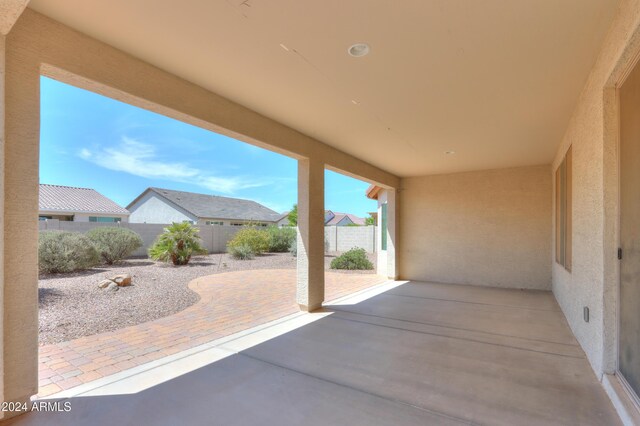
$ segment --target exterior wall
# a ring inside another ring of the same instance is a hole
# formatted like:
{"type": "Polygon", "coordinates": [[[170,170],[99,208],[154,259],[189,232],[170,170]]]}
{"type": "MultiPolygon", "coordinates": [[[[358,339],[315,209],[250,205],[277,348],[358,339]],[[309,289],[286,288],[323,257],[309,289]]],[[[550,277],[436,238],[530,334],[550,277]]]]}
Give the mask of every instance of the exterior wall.
{"type": "Polygon", "coordinates": [[[168,202],[153,192],[148,192],[133,205],[129,209],[131,213],[128,222],[135,223],[165,224],[167,223],[189,221],[197,222],[198,218],[191,214],[168,202]]]}
{"type": "Polygon", "coordinates": [[[214,226],[212,225],[207,225],[208,220],[209,221],[221,222],[225,225],[239,226],[235,224],[241,223],[239,224],[247,225],[256,224],[260,226],[264,225],[267,226],[278,225],[274,222],[262,221],[251,221],[240,219],[231,219],[209,218],[201,218],[196,222],[198,225],[209,226],[214,226]]]}
{"type": "MultiPolygon", "coordinates": [[[[198,226],[203,245],[211,253],[219,253],[226,252],[226,243],[242,228],[233,226],[208,226],[198,226]]],[[[133,256],[146,256],[148,249],[168,224],[158,224],[128,223],[124,222],[118,226],[132,230],[140,235],[143,241],[143,246],[134,253],[133,256]]],[[[58,230],[62,231],[77,232],[85,233],[97,227],[105,227],[114,226],[114,224],[106,223],[84,222],[74,222],[53,220],[39,221],[39,231],[45,231],[58,230]]]]}
{"type": "Polygon", "coordinates": [[[617,91],[619,86],[640,52],[640,37],[638,27],[640,20],[640,0],[623,0],[596,62],[586,83],[553,163],[552,172],[556,169],[568,147],[572,145],[573,159],[573,235],[573,246],[572,271],[568,272],[551,258],[553,291],[575,335],[585,352],[596,374],[613,373],[616,367],[616,302],[619,280],[616,253],[619,240],[618,213],[617,91]],[[583,309],[586,305],[590,310],[590,320],[587,324],[583,319],[583,309]]]}
{"type": "Polygon", "coordinates": [[[377,231],[375,226],[325,226],[325,239],[328,243],[328,251],[332,252],[337,251],[344,252],[356,247],[360,248],[364,248],[366,252],[372,253],[376,251],[376,239],[377,231]]]}
{"type": "Polygon", "coordinates": [[[92,217],[119,217],[123,223],[125,223],[129,221],[129,217],[125,215],[121,215],[115,214],[112,215],[108,214],[93,214],[78,213],[74,214],[74,221],[77,222],[89,222],[89,218],[92,217]]]}
{"type": "Polygon", "coordinates": [[[65,218],[73,217],[73,221],[80,222],[89,222],[89,217],[117,217],[121,219],[121,222],[129,222],[129,216],[120,214],[112,214],[90,213],[58,212],[60,211],[54,212],[40,211],[38,216],[47,216],[57,220],[66,220],[65,218]]]}
{"type": "MultiPolygon", "coordinates": [[[[373,253],[376,249],[376,227],[372,226],[354,227],[332,227],[325,227],[325,238],[329,243],[329,251],[346,251],[355,247],[363,248],[368,252],[373,253]]],[[[226,252],[226,244],[242,227],[226,225],[208,225],[198,224],[203,244],[210,253],[217,253],[226,252]]],[[[131,223],[123,222],[119,226],[135,231],[142,237],[144,245],[132,256],[145,256],[149,247],[168,224],[131,223]]],[[[44,221],[38,221],[39,231],[55,230],[85,233],[97,227],[114,226],[114,224],[107,223],[59,221],[55,219],[44,221]]]]}
{"type": "Polygon", "coordinates": [[[535,289],[551,289],[550,255],[551,247],[551,180],[548,165],[401,179],[402,208],[400,212],[400,275],[402,279],[488,286],[535,289]]]}

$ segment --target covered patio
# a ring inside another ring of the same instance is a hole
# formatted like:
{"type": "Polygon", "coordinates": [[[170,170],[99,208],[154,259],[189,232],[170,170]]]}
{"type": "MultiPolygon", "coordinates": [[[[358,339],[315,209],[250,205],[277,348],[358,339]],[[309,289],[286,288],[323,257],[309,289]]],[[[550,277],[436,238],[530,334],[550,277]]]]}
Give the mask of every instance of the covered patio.
{"type": "Polygon", "coordinates": [[[609,399],[592,372],[584,355],[550,292],[481,288],[459,285],[413,282],[384,284],[330,304],[316,313],[294,317],[248,334],[235,336],[174,363],[189,363],[189,357],[206,365],[166,381],[152,379],[162,374],[153,370],[140,372],[137,379],[129,377],[68,399],[73,409],[68,413],[29,413],[8,424],[20,425],[143,424],[165,425],[186,424],[227,424],[330,425],[349,424],[388,425],[442,424],[541,425],[555,424],[616,425],[620,422],[609,399]],[[212,358],[203,362],[204,352],[212,358]]]}
{"type": "Polygon", "coordinates": [[[299,312],[285,320],[176,354],[135,375],[118,376],[71,398],[72,412],[26,413],[17,409],[0,412],[0,417],[16,424],[205,424],[209,423],[272,424],[640,424],[640,234],[640,120],[640,0],[484,1],[407,0],[402,2],[261,0],[163,2],[75,0],[0,0],[0,168],[0,401],[27,404],[38,391],[37,223],[41,77],[48,77],[297,159],[298,165],[297,269],[287,301],[259,300],[267,305],[292,304],[299,312]],[[328,304],[324,266],[324,174],[327,169],[366,181],[378,203],[377,273],[390,281],[354,298],[328,304]]]}

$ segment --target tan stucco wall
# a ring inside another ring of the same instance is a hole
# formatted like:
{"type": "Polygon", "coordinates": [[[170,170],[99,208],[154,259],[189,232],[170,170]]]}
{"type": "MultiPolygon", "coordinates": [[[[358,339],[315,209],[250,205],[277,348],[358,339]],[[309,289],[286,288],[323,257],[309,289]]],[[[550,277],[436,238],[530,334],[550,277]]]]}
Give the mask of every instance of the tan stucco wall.
{"type": "MultiPolygon", "coordinates": [[[[5,135],[5,36],[0,34],[0,154],[0,212],[4,212],[4,157],[5,135]]],[[[4,299],[4,273],[0,273],[0,377],[4,377],[4,305],[2,302],[4,299]]],[[[4,214],[0,214],[0,266],[4,269],[4,214]]],[[[3,381],[0,381],[0,401],[4,401],[4,390],[3,381]]],[[[0,412],[0,419],[4,418],[4,413],[0,412]]]]}
{"type": "Polygon", "coordinates": [[[487,286],[538,289],[549,289],[551,284],[550,258],[551,200],[551,180],[548,166],[529,167],[462,173],[402,179],[400,193],[402,200],[400,215],[400,278],[406,279],[487,286]]]}
{"type": "Polygon", "coordinates": [[[597,60],[587,81],[553,163],[552,172],[556,169],[568,147],[572,145],[573,157],[573,248],[572,273],[554,263],[551,256],[553,291],[575,335],[585,351],[596,374],[611,373],[615,368],[616,325],[615,300],[618,286],[616,253],[618,237],[617,182],[617,105],[615,89],[639,51],[638,24],[640,20],[640,0],[623,0],[597,60]],[[590,307],[590,320],[587,324],[583,319],[583,306],[590,307]]]}
{"type": "MultiPolygon", "coordinates": [[[[12,247],[12,254],[4,259],[4,291],[2,302],[4,309],[4,400],[23,399],[37,392],[37,279],[38,191],[39,150],[39,81],[42,74],[211,130],[306,161],[308,160],[385,187],[398,187],[399,179],[395,176],[191,83],[168,73],[30,10],[26,9],[6,38],[6,130],[4,187],[9,188],[4,196],[4,245],[12,247]]],[[[322,264],[322,237],[324,229],[321,219],[310,234],[321,236],[310,265],[322,264]]],[[[317,303],[322,289],[316,288],[323,271],[310,275],[314,293],[311,303],[317,303]]],[[[314,178],[315,186],[306,189],[315,195],[311,198],[322,197],[323,184],[314,178]]]]}

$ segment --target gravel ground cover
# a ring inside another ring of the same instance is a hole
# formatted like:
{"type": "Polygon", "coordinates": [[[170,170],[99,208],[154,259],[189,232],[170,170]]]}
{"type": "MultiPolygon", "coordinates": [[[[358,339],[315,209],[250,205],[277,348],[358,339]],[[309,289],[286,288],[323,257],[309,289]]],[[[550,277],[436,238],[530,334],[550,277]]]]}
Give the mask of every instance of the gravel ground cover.
{"type": "MultiPolygon", "coordinates": [[[[78,273],[42,275],[39,280],[39,336],[41,345],[66,341],[80,337],[114,330],[174,314],[194,304],[199,300],[199,296],[188,288],[188,283],[198,277],[231,271],[257,269],[292,269],[296,267],[296,259],[288,253],[269,253],[251,260],[235,260],[226,253],[208,255],[192,259],[188,265],[177,267],[144,259],[130,259],[117,265],[105,266],[78,273]],[[98,288],[97,284],[102,280],[125,272],[132,276],[132,285],[114,292],[98,288]]],[[[339,252],[325,255],[325,268],[329,269],[330,262],[339,252]]],[[[375,271],[340,271],[346,273],[375,273],[375,271]]],[[[375,255],[369,254],[370,260],[375,263],[375,255]]]]}

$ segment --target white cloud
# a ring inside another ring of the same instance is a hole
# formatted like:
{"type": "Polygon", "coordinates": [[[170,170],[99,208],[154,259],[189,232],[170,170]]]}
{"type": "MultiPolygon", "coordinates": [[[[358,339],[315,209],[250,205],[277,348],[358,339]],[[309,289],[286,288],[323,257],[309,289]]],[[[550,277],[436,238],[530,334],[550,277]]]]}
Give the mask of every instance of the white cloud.
{"type": "Polygon", "coordinates": [[[216,176],[206,171],[191,167],[187,164],[180,162],[170,162],[159,160],[154,145],[146,144],[125,136],[119,145],[92,151],[86,148],[80,149],[79,157],[106,169],[122,172],[146,178],[167,180],[177,182],[194,184],[213,191],[230,194],[239,190],[269,185],[273,180],[265,179],[257,180],[239,176],[216,176]]]}

